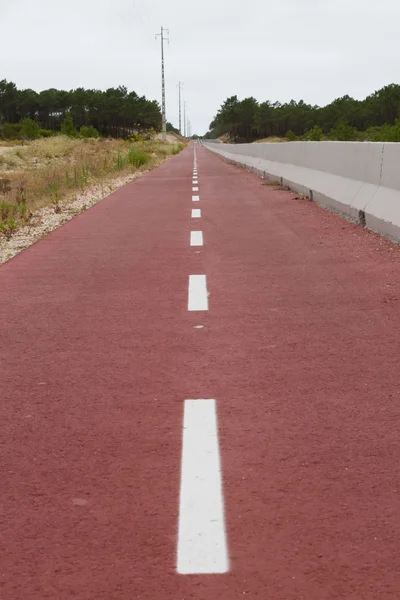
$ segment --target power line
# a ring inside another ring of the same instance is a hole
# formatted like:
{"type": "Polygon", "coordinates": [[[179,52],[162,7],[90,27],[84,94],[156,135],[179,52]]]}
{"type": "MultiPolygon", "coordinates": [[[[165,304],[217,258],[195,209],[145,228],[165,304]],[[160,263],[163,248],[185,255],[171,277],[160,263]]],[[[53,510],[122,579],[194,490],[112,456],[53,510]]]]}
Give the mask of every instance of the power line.
{"type": "Polygon", "coordinates": [[[162,84],[162,138],[165,142],[166,138],[166,113],[165,90],[165,80],[164,57],[164,41],[169,41],[169,30],[161,27],[161,33],[156,35],[156,40],[159,36],[161,40],[161,62],[162,84]],[[166,36],[163,35],[166,34],[166,36]]]}

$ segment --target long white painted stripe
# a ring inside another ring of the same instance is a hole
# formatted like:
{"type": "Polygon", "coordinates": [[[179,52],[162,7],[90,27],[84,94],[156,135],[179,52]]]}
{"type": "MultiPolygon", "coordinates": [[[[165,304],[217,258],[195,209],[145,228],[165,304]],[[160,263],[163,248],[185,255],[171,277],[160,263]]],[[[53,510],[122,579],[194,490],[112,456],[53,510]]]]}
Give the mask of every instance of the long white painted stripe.
{"type": "Polygon", "coordinates": [[[183,440],[182,445],[181,478],[179,522],[177,557],[177,571],[181,574],[213,574],[226,573],[229,569],[229,563],[224,518],[224,508],[215,400],[185,400],[184,407],[183,440]]]}
{"type": "Polygon", "coordinates": [[[198,201],[200,200],[200,196],[196,195],[193,195],[192,197],[192,201],[198,201]]]}
{"type": "Polygon", "coordinates": [[[201,210],[199,209],[192,209],[192,218],[200,218],[201,216],[201,210]]]}
{"type": "Polygon", "coordinates": [[[208,297],[206,281],[206,275],[189,275],[188,298],[188,311],[208,311],[208,297]]]}
{"type": "Polygon", "coordinates": [[[199,190],[199,188],[197,187],[193,187],[192,190],[194,192],[198,192],[199,190]]]}
{"type": "Polygon", "coordinates": [[[202,231],[191,231],[190,236],[190,246],[203,246],[203,235],[202,231]]]}

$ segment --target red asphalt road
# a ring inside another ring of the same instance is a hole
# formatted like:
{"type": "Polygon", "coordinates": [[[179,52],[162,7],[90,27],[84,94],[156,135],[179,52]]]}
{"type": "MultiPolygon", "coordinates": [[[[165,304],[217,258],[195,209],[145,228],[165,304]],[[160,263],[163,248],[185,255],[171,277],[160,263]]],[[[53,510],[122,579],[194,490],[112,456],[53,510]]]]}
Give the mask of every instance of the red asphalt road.
{"type": "Polygon", "coordinates": [[[400,351],[400,248],[292,194],[265,186],[257,176],[233,167],[202,148],[197,149],[202,218],[191,221],[193,147],[114,194],[0,267],[1,385],[0,597],[5,600],[132,600],[230,600],[246,596],[268,600],[383,600],[400,598],[400,392],[398,362],[400,351]],[[227,575],[176,575],[176,560],[183,402],[189,398],[215,398],[217,402],[230,571],[227,575]],[[210,304],[208,313],[187,312],[188,275],[206,273],[210,304]],[[204,248],[189,247],[190,229],[204,231],[204,248]]]}

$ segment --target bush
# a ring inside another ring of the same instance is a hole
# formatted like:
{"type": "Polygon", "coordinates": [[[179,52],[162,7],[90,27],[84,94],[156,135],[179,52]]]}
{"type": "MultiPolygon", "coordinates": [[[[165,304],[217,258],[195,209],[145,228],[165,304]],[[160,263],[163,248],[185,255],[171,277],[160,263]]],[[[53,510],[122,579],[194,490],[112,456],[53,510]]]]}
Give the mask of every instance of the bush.
{"type": "Polygon", "coordinates": [[[310,141],[321,141],[323,136],[323,132],[321,128],[317,125],[315,125],[308,133],[306,138],[310,141]]]}
{"type": "Polygon", "coordinates": [[[22,125],[18,124],[4,123],[0,130],[1,136],[5,139],[18,139],[20,138],[21,126],[22,125]]]}
{"type": "Polygon", "coordinates": [[[334,127],[330,131],[330,138],[334,140],[341,141],[355,141],[358,136],[358,131],[354,128],[349,125],[348,122],[343,119],[339,119],[336,123],[334,127]]]}
{"type": "Polygon", "coordinates": [[[150,157],[144,152],[136,148],[130,148],[128,152],[128,163],[138,168],[143,165],[147,163],[150,159],[150,157]]]}
{"type": "Polygon", "coordinates": [[[288,141],[293,141],[297,140],[297,137],[295,133],[291,130],[289,130],[286,134],[285,138],[286,137],[288,141]]]}
{"type": "Polygon", "coordinates": [[[400,142],[400,119],[395,119],[395,121],[394,125],[390,126],[388,126],[388,130],[385,132],[386,138],[384,141],[396,142],[400,142]]]}
{"type": "Polygon", "coordinates": [[[40,136],[44,138],[46,138],[51,137],[55,135],[53,131],[44,129],[40,129],[40,136]]]}
{"type": "Polygon", "coordinates": [[[153,139],[155,135],[156,131],[153,127],[147,128],[143,128],[138,124],[133,124],[137,131],[132,133],[127,137],[130,142],[138,142],[149,141],[153,139]]]}
{"type": "Polygon", "coordinates": [[[61,133],[70,137],[77,137],[78,133],[71,116],[69,112],[67,112],[61,126],[61,133]]]}
{"type": "Polygon", "coordinates": [[[184,145],[180,143],[176,144],[174,144],[172,148],[172,154],[175,155],[179,154],[184,148],[184,145]]]}
{"type": "Polygon", "coordinates": [[[36,122],[29,118],[24,118],[19,122],[20,126],[20,135],[22,138],[33,139],[38,139],[40,136],[40,128],[36,122]]]}
{"type": "Polygon", "coordinates": [[[99,132],[98,131],[95,127],[91,126],[82,126],[79,131],[80,135],[84,138],[99,138],[100,136],[99,132]]]}

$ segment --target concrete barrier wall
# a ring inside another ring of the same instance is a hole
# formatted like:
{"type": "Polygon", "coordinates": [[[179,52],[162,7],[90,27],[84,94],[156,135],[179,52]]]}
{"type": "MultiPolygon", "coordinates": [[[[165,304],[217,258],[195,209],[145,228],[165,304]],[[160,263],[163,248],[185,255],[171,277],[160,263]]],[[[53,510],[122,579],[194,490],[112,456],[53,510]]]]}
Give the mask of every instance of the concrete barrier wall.
{"type": "Polygon", "coordinates": [[[400,243],[400,143],[316,142],[289,142],[287,143],[234,144],[219,144],[203,143],[205,147],[229,160],[245,166],[262,176],[275,180],[327,207],[348,217],[400,243]]]}

